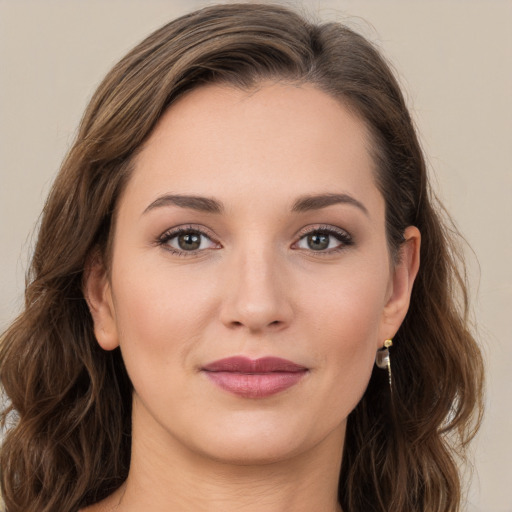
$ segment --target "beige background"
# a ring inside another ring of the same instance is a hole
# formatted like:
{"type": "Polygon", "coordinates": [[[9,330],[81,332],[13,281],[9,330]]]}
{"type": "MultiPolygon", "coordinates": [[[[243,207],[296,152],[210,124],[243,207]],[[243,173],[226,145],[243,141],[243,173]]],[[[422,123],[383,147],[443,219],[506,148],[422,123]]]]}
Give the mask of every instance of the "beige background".
{"type": "MultiPolygon", "coordinates": [[[[418,125],[429,161],[445,203],[472,247],[480,264],[470,255],[476,323],[487,358],[489,371],[486,420],[476,444],[475,471],[467,510],[473,512],[512,512],[512,388],[510,376],[512,361],[512,177],[512,2],[507,0],[381,1],[320,0],[300,3],[308,11],[323,18],[344,20],[380,45],[396,67],[418,125]]],[[[113,0],[66,1],[62,0],[0,0],[0,329],[4,329],[20,308],[27,260],[32,244],[31,238],[43,201],[61,160],[72,141],[80,116],[96,85],[115,61],[147,34],[171,18],[208,3],[203,1],[113,0]]]]}

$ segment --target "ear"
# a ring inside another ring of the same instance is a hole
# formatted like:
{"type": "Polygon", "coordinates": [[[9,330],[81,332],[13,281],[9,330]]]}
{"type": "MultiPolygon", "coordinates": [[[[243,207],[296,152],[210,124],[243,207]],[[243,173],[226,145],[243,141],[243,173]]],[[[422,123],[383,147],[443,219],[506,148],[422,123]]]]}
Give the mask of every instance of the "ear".
{"type": "Polygon", "coordinates": [[[119,346],[114,304],[112,297],[111,287],[106,269],[102,259],[98,252],[90,258],[85,271],[84,276],[83,292],[91,314],[93,319],[95,336],[100,346],[105,350],[112,350],[119,346]]]}
{"type": "Polygon", "coordinates": [[[413,284],[419,269],[420,259],[420,253],[421,235],[418,229],[414,226],[408,226],[404,232],[404,236],[405,240],[400,248],[398,257],[398,261],[394,267],[391,279],[386,303],[384,308],[381,326],[381,338],[379,341],[379,346],[383,345],[383,340],[391,338],[396,334],[405,317],[409,307],[413,284]]]}

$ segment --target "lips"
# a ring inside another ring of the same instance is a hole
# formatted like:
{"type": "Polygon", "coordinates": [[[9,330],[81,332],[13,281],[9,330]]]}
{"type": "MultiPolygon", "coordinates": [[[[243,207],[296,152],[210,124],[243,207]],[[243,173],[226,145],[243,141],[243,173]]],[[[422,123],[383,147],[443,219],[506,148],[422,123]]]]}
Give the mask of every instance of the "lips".
{"type": "Polygon", "coordinates": [[[244,398],[265,398],[285,390],[295,385],[305,376],[308,371],[306,367],[285,359],[273,357],[266,357],[254,360],[240,356],[236,356],[208,363],[201,369],[211,382],[226,391],[244,398]]]}

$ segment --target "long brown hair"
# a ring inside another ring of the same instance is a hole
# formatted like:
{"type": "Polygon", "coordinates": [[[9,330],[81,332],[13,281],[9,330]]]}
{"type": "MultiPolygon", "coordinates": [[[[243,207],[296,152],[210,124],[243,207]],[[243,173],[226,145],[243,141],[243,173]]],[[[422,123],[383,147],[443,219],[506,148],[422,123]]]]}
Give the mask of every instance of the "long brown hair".
{"type": "Polygon", "coordinates": [[[117,201],[131,173],[133,158],[167,108],[183,94],[206,83],[217,82],[248,89],[267,79],[312,84],[344,103],[364,121],[371,134],[377,184],[385,199],[388,242],[392,255],[397,255],[406,226],[416,225],[422,233],[421,264],[407,316],[395,338],[392,353],[394,380],[391,394],[385,371],[375,369],[363,399],[349,416],[339,486],[339,501],[347,512],[443,512],[460,510],[461,486],[457,463],[480,421],[482,398],[482,357],[467,325],[468,306],[463,261],[456,247],[457,235],[429,188],[424,158],[400,89],[383,57],[366,39],[339,23],[312,24],[287,8],[272,5],[230,4],[205,8],[175,20],[153,33],[117,64],[100,85],[84,115],[77,138],[63,164],[46,203],[26,289],[25,310],[3,334],[0,349],[0,379],[9,400],[1,418],[8,427],[0,454],[2,491],[7,512],[73,511],[106,497],[126,479],[130,461],[132,388],[119,351],[101,351],[94,337],[91,317],[82,290],[87,263],[93,257],[108,258],[117,201]]]}

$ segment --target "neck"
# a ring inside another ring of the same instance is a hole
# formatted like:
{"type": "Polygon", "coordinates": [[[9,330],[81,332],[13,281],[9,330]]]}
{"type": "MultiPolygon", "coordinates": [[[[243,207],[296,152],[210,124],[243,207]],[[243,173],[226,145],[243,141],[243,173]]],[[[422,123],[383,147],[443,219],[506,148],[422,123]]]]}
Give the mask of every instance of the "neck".
{"type": "Polygon", "coordinates": [[[251,464],[233,463],[215,460],[194,452],[184,446],[156,424],[151,427],[152,432],[148,432],[148,424],[141,431],[135,414],[133,425],[131,467],[127,481],[110,502],[119,504],[115,512],[129,512],[148,509],[154,512],[166,512],[174,510],[187,510],[215,512],[253,511],[280,512],[290,511],[303,512],[314,510],[333,512],[341,510],[337,502],[337,492],[344,434],[340,429],[333,431],[311,449],[299,454],[293,454],[280,460],[269,460],[251,464]]]}

